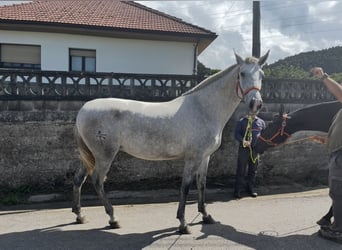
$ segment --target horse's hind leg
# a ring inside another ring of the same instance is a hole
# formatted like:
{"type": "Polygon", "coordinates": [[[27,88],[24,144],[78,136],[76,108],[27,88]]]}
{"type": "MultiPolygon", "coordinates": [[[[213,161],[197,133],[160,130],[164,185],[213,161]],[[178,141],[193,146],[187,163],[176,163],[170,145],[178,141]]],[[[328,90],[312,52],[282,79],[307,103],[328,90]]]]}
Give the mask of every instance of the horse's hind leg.
{"type": "Polygon", "coordinates": [[[85,168],[82,166],[81,166],[76,174],[75,173],[74,179],[73,194],[74,198],[73,202],[72,211],[73,212],[75,213],[77,217],[76,220],[77,223],[85,223],[86,221],[85,217],[82,217],[81,212],[81,206],[80,202],[81,190],[83,184],[88,176],[86,168],[85,168]]]}
{"type": "Polygon", "coordinates": [[[198,192],[198,211],[202,213],[202,215],[203,223],[207,224],[211,224],[215,223],[215,220],[207,213],[205,205],[205,196],[206,182],[208,165],[209,161],[209,156],[202,161],[196,176],[196,181],[198,192]]]}
{"type": "Polygon", "coordinates": [[[93,183],[96,191],[99,197],[105,208],[106,213],[108,214],[110,218],[109,223],[111,228],[120,228],[119,224],[117,220],[115,220],[113,207],[106,195],[104,189],[104,183],[106,176],[107,172],[108,172],[111,165],[112,160],[101,161],[96,159],[95,170],[94,174],[92,176],[93,183]]]}

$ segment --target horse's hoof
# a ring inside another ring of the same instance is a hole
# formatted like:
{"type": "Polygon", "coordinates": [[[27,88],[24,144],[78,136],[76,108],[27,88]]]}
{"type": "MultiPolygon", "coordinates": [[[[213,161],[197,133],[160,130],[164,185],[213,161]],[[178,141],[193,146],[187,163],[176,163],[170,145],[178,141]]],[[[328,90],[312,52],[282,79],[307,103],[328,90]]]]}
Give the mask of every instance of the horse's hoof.
{"type": "Polygon", "coordinates": [[[208,216],[203,216],[202,219],[204,224],[215,224],[216,222],[212,217],[211,215],[206,215],[208,216]]]}
{"type": "Polygon", "coordinates": [[[77,217],[76,219],[76,223],[79,224],[84,224],[88,222],[85,216],[81,217],[77,217]]]}
{"type": "Polygon", "coordinates": [[[110,221],[109,220],[109,224],[111,229],[115,229],[120,228],[119,222],[117,221],[112,221],[114,222],[110,221]]]}
{"type": "Polygon", "coordinates": [[[188,226],[179,226],[179,228],[178,232],[181,234],[191,234],[191,232],[188,226]]]}

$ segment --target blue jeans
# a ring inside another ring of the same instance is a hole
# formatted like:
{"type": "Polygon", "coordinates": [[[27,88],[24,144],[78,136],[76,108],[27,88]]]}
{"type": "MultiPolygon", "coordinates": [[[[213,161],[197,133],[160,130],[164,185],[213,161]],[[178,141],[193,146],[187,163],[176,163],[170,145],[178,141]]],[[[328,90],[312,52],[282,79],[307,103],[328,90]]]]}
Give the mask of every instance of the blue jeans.
{"type": "MultiPolygon", "coordinates": [[[[235,193],[240,192],[244,183],[244,179],[246,174],[246,170],[248,169],[247,178],[247,191],[252,192],[253,192],[258,163],[258,158],[255,162],[255,164],[251,159],[250,154],[250,150],[248,147],[244,148],[240,143],[238,151],[237,167],[236,171],[235,188],[235,193]]],[[[257,153],[252,150],[254,159],[257,155],[257,153]]]]}

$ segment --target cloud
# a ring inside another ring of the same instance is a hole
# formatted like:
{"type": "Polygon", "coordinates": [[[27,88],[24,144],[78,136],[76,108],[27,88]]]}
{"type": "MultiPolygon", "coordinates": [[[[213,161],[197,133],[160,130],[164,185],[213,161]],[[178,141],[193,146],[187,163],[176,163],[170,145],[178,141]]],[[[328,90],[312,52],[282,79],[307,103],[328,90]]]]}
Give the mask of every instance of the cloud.
{"type": "MultiPolygon", "coordinates": [[[[265,53],[269,49],[271,49],[269,63],[303,52],[328,48],[335,46],[342,46],[342,1],[307,0],[299,1],[290,0],[292,1],[261,1],[261,54],[265,53]]],[[[253,23],[252,1],[233,1],[211,0],[205,0],[201,1],[139,1],[142,4],[182,19],[187,22],[197,25],[215,32],[219,37],[199,56],[199,60],[208,67],[222,69],[236,62],[233,52],[233,48],[242,56],[250,56],[252,49],[252,21],[253,23]]]]}

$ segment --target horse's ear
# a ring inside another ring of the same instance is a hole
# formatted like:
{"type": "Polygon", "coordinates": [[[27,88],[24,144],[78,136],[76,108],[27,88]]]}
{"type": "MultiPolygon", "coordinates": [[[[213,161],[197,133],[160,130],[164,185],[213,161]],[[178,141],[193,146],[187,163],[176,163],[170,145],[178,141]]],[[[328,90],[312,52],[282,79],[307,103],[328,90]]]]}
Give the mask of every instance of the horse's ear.
{"type": "Polygon", "coordinates": [[[269,55],[270,50],[268,50],[265,55],[259,58],[258,64],[261,66],[263,66],[266,62],[269,55]]]}
{"type": "Polygon", "coordinates": [[[291,119],[291,115],[289,115],[290,111],[287,111],[286,114],[287,119],[291,119]]]}
{"type": "Polygon", "coordinates": [[[241,65],[241,63],[242,65],[244,61],[243,58],[236,53],[234,49],[234,52],[237,64],[241,65]]]}

